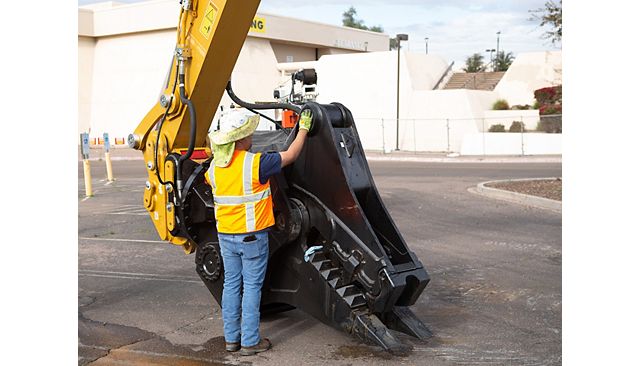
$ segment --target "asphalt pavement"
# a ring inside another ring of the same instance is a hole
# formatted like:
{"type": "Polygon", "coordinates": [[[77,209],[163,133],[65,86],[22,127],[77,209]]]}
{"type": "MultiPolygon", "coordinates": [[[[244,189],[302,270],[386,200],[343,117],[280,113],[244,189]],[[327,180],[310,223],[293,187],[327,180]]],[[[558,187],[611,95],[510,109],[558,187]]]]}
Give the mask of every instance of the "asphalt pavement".
{"type": "Polygon", "coordinates": [[[116,181],[107,183],[104,162],[94,156],[91,162],[93,197],[85,198],[81,163],[78,167],[78,238],[79,364],[245,365],[396,365],[561,365],[561,322],[562,217],[560,213],[497,200],[471,193],[468,189],[489,180],[563,176],[560,159],[535,162],[523,160],[447,162],[371,159],[370,166],[375,182],[384,202],[405,240],[426,267],[432,279],[412,310],[436,335],[428,341],[421,342],[404,335],[400,338],[413,346],[413,350],[405,356],[392,356],[375,347],[360,343],[346,334],[324,325],[305,313],[295,310],[263,318],[261,333],[272,340],[274,349],[256,356],[246,357],[224,352],[220,308],[196,274],[193,255],[185,255],[182,249],[160,240],[141,202],[147,173],[139,152],[130,158],[114,153],[113,170],[116,181]]]}

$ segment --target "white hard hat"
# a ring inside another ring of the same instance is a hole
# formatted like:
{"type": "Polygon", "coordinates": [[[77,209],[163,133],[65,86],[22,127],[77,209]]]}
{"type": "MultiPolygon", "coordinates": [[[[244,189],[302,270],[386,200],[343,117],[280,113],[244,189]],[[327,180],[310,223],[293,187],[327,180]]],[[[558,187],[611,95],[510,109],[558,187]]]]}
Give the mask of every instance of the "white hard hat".
{"type": "Polygon", "coordinates": [[[233,109],[221,115],[220,124],[220,128],[218,131],[214,131],[210,136],[212,144],[222,145],[239,140],[250,135],[255,131],[260,120],[260,117],[245,110],[237,109],[233,109]]]}

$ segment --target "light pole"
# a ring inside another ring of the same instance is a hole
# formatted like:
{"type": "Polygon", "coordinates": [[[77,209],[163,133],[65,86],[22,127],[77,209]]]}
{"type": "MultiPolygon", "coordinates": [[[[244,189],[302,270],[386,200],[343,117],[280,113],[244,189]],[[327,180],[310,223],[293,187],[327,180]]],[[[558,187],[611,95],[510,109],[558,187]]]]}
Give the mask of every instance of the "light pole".
{"type": "Polygon", "coordinates": [[[400,100],[399,96],[400,88],[400,57],[401,41],[408,41],[408,34],[396,34],[397,51],[398,49],[397,56],[397,94],[396,117],[396,151],[400,150],[399,149],[399,108],[400,100]]]}
{"type": "Polygon", "coordinates": [[[497,40],[496,55],[495,60],[494,71],[497,71],[498,67],[499,46],[499,42],[501,31],[499,31],[495,34],[497,34],[497,40]]]}
{"type": "Polygon", "coordinates": [[[425,38],[426,54],[428,54],[428,42],[429,38],[427,37],[425,38]]]}
{"type": "MultiPolygon", "coordinates": [[[[493,52],[497,51],[494,49],[486,49],[485,52],[489,52],[490,53],[490,57],[489,62],[492,63],[493,63],[493,52]]],[[[495,67],[494,70],[495,72],[495,67]]]]}

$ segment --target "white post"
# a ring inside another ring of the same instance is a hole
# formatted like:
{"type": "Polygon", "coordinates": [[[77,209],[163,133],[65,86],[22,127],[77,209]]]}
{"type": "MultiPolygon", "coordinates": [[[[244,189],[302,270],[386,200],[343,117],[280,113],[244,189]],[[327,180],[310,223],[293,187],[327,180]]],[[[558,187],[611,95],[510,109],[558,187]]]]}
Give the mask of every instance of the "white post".
{"type": "Polygon", "coordinates": [[[447,117],[446,121],[447,137],[447,153],[449,153],[451,152],[450,147],[450,129],[449,120],[447,117]]]}
{"type": "Polygon", "coordinates": [[[414,148],[414,153],[418,152],[417,151],[416,142],[416,130],[415,125],[416,121],[417,120],[413,119],[413,132],[414,148]]]}
{"type": "Polygon", "coordinates": [[[524,117],[520,116],[521,128],[521,146],[522,156],[526,155],[525,154],[524,149],[524,127],[523,118],[524,117]]]}
{"type": "Polygon", "coordinates": [[[385,143],[384,123],[384,118],[381,118],[381,122],[382,136],[382,150],[383,154],[386,154],[385,143]]]}

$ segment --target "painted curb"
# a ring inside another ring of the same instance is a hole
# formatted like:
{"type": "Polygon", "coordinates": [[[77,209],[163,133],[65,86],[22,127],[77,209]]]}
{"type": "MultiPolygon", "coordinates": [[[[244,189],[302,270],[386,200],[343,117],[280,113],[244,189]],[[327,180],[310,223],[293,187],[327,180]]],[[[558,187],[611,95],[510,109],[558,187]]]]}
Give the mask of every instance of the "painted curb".
{"type": "Polygon", "coordinates": [[[485,196],[493,198],[535,207],[540,208],[547,209],[561,213],[562,211],[562,201],[560,201],[509,191],[485,186],[486,184],[511,182],[520,181],[551,180],[555,180],[558,178],[553,177],[549,178],[533,178],[521,179],[501,180],[489,181],[480,183],[474,188],[469,188],[473,192],[485,196]]]}

